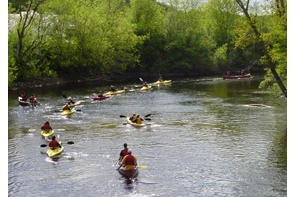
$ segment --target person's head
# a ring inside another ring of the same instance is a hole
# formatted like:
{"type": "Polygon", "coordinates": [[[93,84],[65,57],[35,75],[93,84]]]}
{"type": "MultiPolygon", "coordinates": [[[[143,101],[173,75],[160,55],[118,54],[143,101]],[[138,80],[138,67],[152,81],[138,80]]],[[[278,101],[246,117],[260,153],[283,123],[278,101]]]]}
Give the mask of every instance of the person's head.
{"type": "Polygon", "coordinates": [[[128,149],[128,154],[132,154],[132,150],[130,149],[128,149]]]}
{"type": "Polygon", "coordinates": [[[52,136],[52,140],[55,140],[57,138],[54,136],[52,136]]]}
{"type": "Polygon", "coordinates": [[[137,115],[138,119],[140,116],[141,115],[137,115]]]}
{"type": "Polygon", "coordinates": [[[133,115],[134,116],[136,116],[135,112],[133,115]]]}
{"type": "Polygon", "coordinates": [[[45,124],[49,125],[49,121],[46,121],[45,124]]]}
{"type": "Polygon", "coordinates": [[[127,148],[127,143],[125,143],[123,144],[124,148],[127,148]]]}

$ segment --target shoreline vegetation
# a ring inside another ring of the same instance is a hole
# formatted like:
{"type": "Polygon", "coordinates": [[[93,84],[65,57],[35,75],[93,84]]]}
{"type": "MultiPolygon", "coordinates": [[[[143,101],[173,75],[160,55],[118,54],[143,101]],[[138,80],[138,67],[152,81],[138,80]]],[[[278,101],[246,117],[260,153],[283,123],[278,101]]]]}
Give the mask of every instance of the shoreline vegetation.
{"type": "MultiPolygon", "coordinates": [[[[73,77],[69,79],[67,79],[59,77],[44,77],[35,79],[31,81],[22,82],[18,82],[16,86],[8,88],[8,91],[17,91],[23,89],[41,88],[44,87],[51,87],[63,85],[71,83],[97,82],[100,83],[119,83],[123,81],[133,82],[134,81],[138,81],[140,77],[143,78],[148,81],[151,82],[157,81],[157,79],[159,75],[157,74],[144,74],[144,75],[137,73],[129,73],[124,76],[120,75],[114,76],[115,75],[109,76],[100,76],[88,78],[86,77],[73,77]]],[[[195,73],[191,73],[193,74],[168,74],[162,75],[164,79],[180,77],[200,77],[205,76],[195,73]]],[[[213,74],[211,74],[207,76],[213,76],[213,74]]],[[[137,83],[141,83],[140,81],[137,83]]]]}
{"type": "Polygon", "coordinates": [[[24,0],[26,1],[9,1],[8,10],[8,83],[9,89],[27,88],[63,84],[69,81],[73,82],[92,81],[98,80],[105,81],[126,81],[134,75],[139,73],[145,75],[137,75],[133,78],[144,77],[148,82],[148,75],[157,80],[159,71],[165,79],[170,77],[164,73],[187,76],[204,76],[221,75],[229,70],[232,74],[243,71],[253,73],[252,68],[264,70],[265,79],[260,83],[260,87],[283,93],[287,98],[287,2],[283,0],[253,4],[248,1],[239,0],[222,3],[218,0],[193,2],[187,1],[158,2],[149,0],[115,1],[111,3],[107,1],[80,1],[66,0],[61,3],[57,0],[47,1],[24,0]]]}

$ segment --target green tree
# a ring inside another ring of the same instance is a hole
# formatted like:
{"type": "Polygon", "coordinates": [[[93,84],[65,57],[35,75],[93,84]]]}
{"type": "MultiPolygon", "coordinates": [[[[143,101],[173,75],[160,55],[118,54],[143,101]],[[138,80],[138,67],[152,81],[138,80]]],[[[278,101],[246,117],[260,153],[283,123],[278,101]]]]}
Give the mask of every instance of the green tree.
{"type": "Polygon", "coordinates": [[[229,69],[234,66],[241,66],[239,61],[239,57],[236,56],[236,52],[234,48],[234,28],[236,25],[238,17],[238,8],[234,1],[230,0],[210,0],[204,7],[204,14],[207,20],[204,20],[204,24],[210,37],[213,39],[216,44],[213,55],[211,59],[216,67],[221,70],[229,69]]]}
{"type": "Polygon", "coordinates": [[[56,16],[55,21],[52,21],[53,24],[51,37],[52,41],[50,48],[50,55],[51,61],[55,62],[58,67],[57,69],[59,73],[83,74],[88,77],[92,77],[99,74],[111,73],[112,71],[121,72],[125,70],[127,65],[134,64],[138,59],[134,52],[136,44],[141,40],[134,34],[132,25],[128,19],[129,15],[129,9],[125,2],[121,0],[93,1],[83,1],[80,0],[76,1],[66,0],[61,3],[60,1],[51,1],[44,9],[48,15],[52,15],[56,16]]]}
{"type": "Polygon", "coordinates": [[[44,56],[43,52],[45,40],[49,24],[44,21],[46,18],[42,15],[37,12],[40,6],[45,3],[45,0],[29,0],[27,4],[19,5],[19,8],[15,11],[10,9],[9,12],[15,12],[18,14],[9,14],[9,70],[10,82],[15,80],[22,81],[30,80],[34,77],[42,76],[48,69],[48,62],[44,62],[44,56]],[[14,79],[10,73],[14,73],[14,79]]]}
{"type": "Polygon", "coordinates": [[[137,45],[138,51],[140,55],[140,63],[136,69],[145,69],[150,70],[161,62],[161,58],[163,51],[163,43],[165,39],[165,35],[162,29],[163,14],[161,8],[158,3],[154,0],[135,0],[131,2],[132,18],[132,22],[135,26],[135,34],[143,38],[143,44],[137,45]]]}
{"type": "MultiPolygon", "coordinates": [[[[287,70],[286,59],[286,43],[287,38],[286,33],[287,28],[286,19],[286,4],[283,0],[277,1],[274,8],[272,13],[268,17],[270,24],[267,24],[272,28],[265,32],[259,28],[259,23],[256,15],[249,12],[250,0],[247,0],[245,4],[240,0],[235,0],[240,7],[245,16],[249,26],[250,26],[253,33],[250,33],[252,39],[249,40],[253,41],[255,38],[255,42],[260,43],[262,47],[263,55],[260,60],[266,67],[273,76],[282,93],[287,98],[287,90],[283,81],[285,81],[286,77],[287,70]]],[[[260,85],[267,86],[271,85],[271,80],[267,79],[260,85]]],[[[267,8],[266,13],[262,13],[265,15],[268,10],[267,8]]]]}

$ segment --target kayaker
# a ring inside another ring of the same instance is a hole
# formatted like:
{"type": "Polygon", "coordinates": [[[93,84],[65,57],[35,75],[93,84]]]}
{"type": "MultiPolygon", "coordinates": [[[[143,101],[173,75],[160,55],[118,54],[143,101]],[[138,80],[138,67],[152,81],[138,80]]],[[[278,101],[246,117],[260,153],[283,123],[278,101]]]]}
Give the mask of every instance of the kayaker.
{"type": "Polygon", "coordinates": [[[73,98],[69,97],[67,99],[67,103],[71,104],[75,104],[75,102],[71,99],[73,98]]]}
{"type": "Polygon", "coordinates": [[[44,130],[48,132],[48,131],[52,130],[52,126],[51,128],[49,121],[46,121],[42,127],[41,126],[41,130],[44,130]]]}
{"type": "Polygon", "coordinates": [[[231,75],[230,71],[227,71],[226,76],[230,76],[231,75]]]}
{"type": "Polygon", "coordinates": [[[113,92],[117,91],[116,90],[112,84],[109,89],[109,91],[113,92]]]}
{"type": "Polygon", "coordinates": [[[33,93],[30,97],[29,101],[32,103],[36,103],[36,98],[33,93]]]}
{"type": "Polygon", "coordinates": [[[137,115],[136,120],[136,124],[141,124],[143,120],[139,115],[137,115]]]}
{"type": "Polygon", "coordinates": [[[245,74],[244,70],[242,70],[241,73],[242,76],[246,75],[245,74]]]}
{"type": "Polygon", "coordinates": [[[52,140],[50,141],[49,146],[51,149],[55,149],[59,147],[60,149],[61,147],[61,145],[56,141],[56,137],[54,136],[52,136],[52,140]]]}
{"type": "Polygon", "coordinates": [[[22,101],[27,101],[27,97],[25,93],[22,93],[21,95],[22,101]]]}
{"type": "Polygon", "coordinates": [[[148,87],[148,85],[146,81],[145,83],[144,81],[143,86],[148,87]]]}
{"type": "Polygon", "coordinates": [[[67,102],[66,104],[63,108],[63,111],[67,110],[71,111],[71,109],[68,104],[67,102]]]}
{"type": "Polygon", "coordinates": [[[119,162],[120,163],[125,156],[128,155],[128,150],[127,143],[124,143],[123,145],[124,149],[120,151],[120,155],[118,160],[119,162]]]}
{"type": "Polygon", "coordinates": [[[133,116],[128,119],[131,120],[129,121],[136,122],[137,117],[136,114],[133,114],[133,116]]]}
{"type": "Polygon", "coordinates": [[[123,158],[121,164],[120,162],[120,166],[116,169],[118,170],[123,166],[125,166],[125,170],[135,169],[137,166],[137,159],[136,157],[132,155],[132,151],[130,148],[128,151],[128,155],[127,155],[123,158]]]}
{"type": "Polygon", "coordinates": [[[159,75],[158,81],[162,82],[163,80],[161,75],[159,75]]]}
{"type": "Polygon", "coordinates": [[[97,96],[99,97],[103,97],[103,95],[102,91],[99,91],[98,95],[97,96]]]}

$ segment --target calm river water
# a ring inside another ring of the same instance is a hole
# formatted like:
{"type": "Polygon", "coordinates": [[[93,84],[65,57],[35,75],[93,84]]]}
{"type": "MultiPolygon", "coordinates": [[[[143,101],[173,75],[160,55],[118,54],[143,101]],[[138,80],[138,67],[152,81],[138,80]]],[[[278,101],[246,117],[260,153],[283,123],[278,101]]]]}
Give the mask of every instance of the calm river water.
{"type": "MultiPolygon", "coordinates": [[[[224,80],[217,78],[173,79],[172,85],[157,87],[150,91],[142,92],[136,89],[103,101],[92,101],[93,94],[100,90],[106,92],[110,84],[84,83],[56,87],[27,90],[27,94],[35,93],[41,105],[35,108],[19,106],[17,100],[18,92],[9,93],[8,114],[8,195],[12,197],[66,196],[141,197],[199,197],[258,196],[287,196],[287,99],[277,98],[267,92],[257,89],[261,78],[250,79],[232,80],[224,80]],[[140,169],[138,178],[132,182],[126,181],[114,168],[125,141],[139,161],[139,165],[147,165],[147,169],[140,169]],[[40,128],[47,119],[56,132],[56,137],[64,143],[65,150],[59,158],[54,160],[47,157],[45,153],[47,149],[39,146],[48,143],[40,134],[40,128]],[[56,111],[61,109],[66,99],[61,95],[71,96],[74,101],[82,100],[81,110],[66,118],[56,111]],[[149,121],[145,121],[147,126],[139,129],[125,124],[125,119],[119,115],[129,116],[133,113],[143,115],[152,114],[149,121]],[[66,144],[71,140],[75,144],[66,144]]],[[[111,84],[118,88],[126,86],[130,90],[135,84],[126,82],[125,84],[111,84]]]]}

